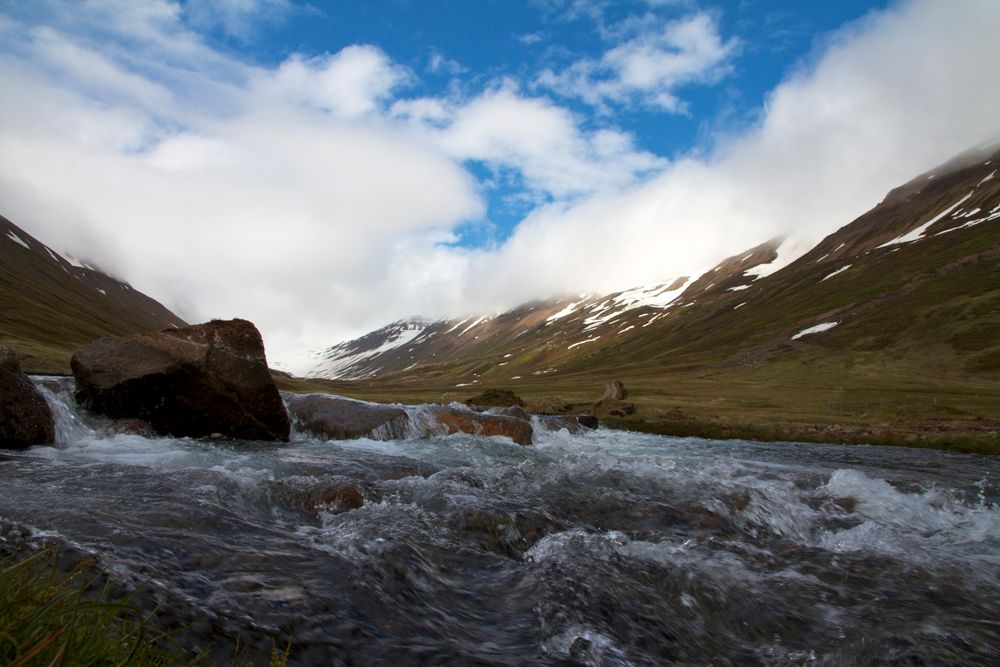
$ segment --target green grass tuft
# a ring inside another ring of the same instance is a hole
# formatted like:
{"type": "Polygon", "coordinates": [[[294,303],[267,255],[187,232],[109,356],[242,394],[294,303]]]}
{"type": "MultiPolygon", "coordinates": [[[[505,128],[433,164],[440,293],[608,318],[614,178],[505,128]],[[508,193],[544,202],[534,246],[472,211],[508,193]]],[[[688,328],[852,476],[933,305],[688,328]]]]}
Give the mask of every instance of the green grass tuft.
{"type": "Polygon", "coordinates": [[[101,577],[86,563],[69,573],[58,572],[54,551],[43,551],[26,558],[10,556],[0,559],[0,663],[14,667],[30,665],[162,665],[197,664],[197,659],[187,657],[170,644],[168,637],[150,627],[145,616],[126,599],[112,597],[107,585],[97,586],[101,577]]]}

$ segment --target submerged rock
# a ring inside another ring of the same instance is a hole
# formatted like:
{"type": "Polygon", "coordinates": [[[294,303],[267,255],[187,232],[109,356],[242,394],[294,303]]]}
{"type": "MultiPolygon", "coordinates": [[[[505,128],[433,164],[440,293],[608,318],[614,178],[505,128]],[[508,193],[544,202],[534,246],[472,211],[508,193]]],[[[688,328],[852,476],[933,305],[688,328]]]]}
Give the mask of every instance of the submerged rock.
{"type": "Polygon", "coordinates": [[[288,415],[268,369],[261,335],[251,322],[237,319],[124,337],[99,339],[80,349],[72,358],[71,365],[77,384],[77,400],[89,409],[115,419],[141,419],[149,422],[158,434],[198,437],[217,434],[231,438],[288,441],[290,429],[288,415]]]}
{"type": "Polygon", "coordinates": [[[339,440],[365,437],[380,440],[401,439],[407,436],[409,420],[405,410],[393,406],[369,403],[337,396],[320,394],[285,395],[289,410],[298,427],[320,438],[339,440]]]}
{"type": "Polygon", "coordinates": [[[364,497],[360,488],[354,484],[345,484],[313,494],[305,501],[305,507],[315,514],[322,510],[333,514],[337,514],[360,508],[364,505],[364,497]]]}
{"type": "Polygon", "coordinates": [[[530,422],[516,417],[475,412],[471,410],[449,406],[433,406],[428,410],[432,421],[429,435],[440,429],[449,434],[461,432],[476,435],[510,437],[515,443],[525,446],[533,443],[533,429],[530,422]]]}
{"type": "Polygon", "coordinates": [[[22,371],[19,359],[13,352],[4,346],[0,346],[0,448],[24,448],[38,444],[51,444],[54,440],[54,423],[50,407],[44,398],[31,381],[22,371]]]}

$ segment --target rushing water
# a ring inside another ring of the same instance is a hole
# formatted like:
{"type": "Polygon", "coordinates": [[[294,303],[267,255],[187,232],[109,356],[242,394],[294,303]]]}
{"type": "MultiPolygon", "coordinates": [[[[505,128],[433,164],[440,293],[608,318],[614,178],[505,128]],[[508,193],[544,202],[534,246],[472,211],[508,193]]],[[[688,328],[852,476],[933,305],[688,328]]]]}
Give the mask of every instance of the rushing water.
{"type": "Polygon", "coordinates": [[[48,398],[57,411],[58,446],[0,453],[0,541],[41,540],[96,554],[106,570],[165,596],[185,627],[184,641],[203,648],[222,635],[293,640],[292,664],[648,665],[653,664],[1000,664],[1000,460],[930,451],[669,438],[602,429],[579,436],[536,430],[536,445],[524,448],[503,439],[459,435],[398,441],[321,442],[296,434],[290,444],[228,443],[109,434],[70,405],[68,381],[46,381],[48,398]],[[365,497],[361,508],[314,505],[319,494],[353,483],[365,497]]]}

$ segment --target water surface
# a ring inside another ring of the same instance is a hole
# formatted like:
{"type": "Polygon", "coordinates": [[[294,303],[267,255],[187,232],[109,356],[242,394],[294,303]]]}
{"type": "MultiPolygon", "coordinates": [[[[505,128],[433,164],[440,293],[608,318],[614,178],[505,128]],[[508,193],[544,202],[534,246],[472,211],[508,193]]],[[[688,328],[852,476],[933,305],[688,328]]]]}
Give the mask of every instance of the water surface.
{"type": "Polygon", "coordinates": [[[394,441],[321,442],[296,433],[288,445],[110,435],[104,422],[79,414],[70,402],[68,381],[46,382],[59,424],[58,446],[0,453],[0,541],[43,540],[95,554],[111,573],[169,595],[169,607],[183,607],[184,641],[206,649],[221,635],[293,639],[292,664],[654,665],[659,664],[1000,664],[1000,467],[996,459],[921,450],[669,438],[602,429],[579,436],[538,430],[534,447],[519,447],[508,440],[460,435],[394,441]],[[316,505],[316,499],[347,484],[357,487],[365,499],[361,508],[316,505]]]}

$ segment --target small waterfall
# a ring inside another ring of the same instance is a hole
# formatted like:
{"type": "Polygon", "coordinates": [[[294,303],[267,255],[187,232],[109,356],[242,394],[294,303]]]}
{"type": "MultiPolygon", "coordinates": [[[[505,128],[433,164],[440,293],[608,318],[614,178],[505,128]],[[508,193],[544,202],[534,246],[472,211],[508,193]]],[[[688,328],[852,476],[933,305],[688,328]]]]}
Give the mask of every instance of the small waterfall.
{"type": "Polygon", "coordinates": [[[77,405],[73,395],[75,388],[75,379],[67,377],[47,376],[36,376],[31,378],[37,388],[47,402],[53,415],[55,430],[55,444],[64,446],[85,438],[96,438],[98,434],[93,424],[94,418],[84,414],[77,405]]]}

